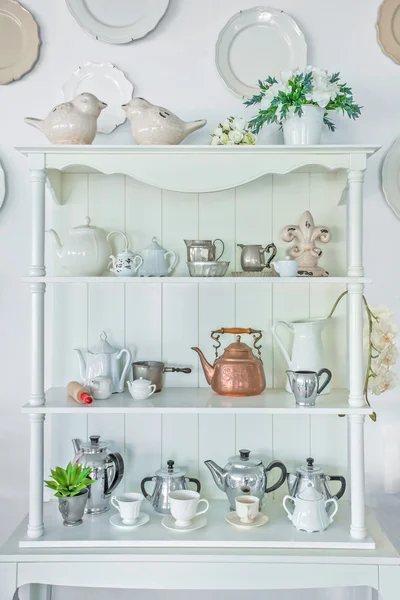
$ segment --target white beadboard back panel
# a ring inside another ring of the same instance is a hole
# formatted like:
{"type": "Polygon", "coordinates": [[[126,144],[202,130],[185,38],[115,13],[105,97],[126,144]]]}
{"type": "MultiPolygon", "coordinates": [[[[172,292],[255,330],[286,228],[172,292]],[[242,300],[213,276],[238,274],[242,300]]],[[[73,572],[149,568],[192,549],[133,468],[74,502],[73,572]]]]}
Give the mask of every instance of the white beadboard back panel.
{"type": "MultiPolygon", "coordinates": [[[[262,356],[268,387],[285,386],[287,364],[271,333],[275,321],[326,316],[342,288],[336,285],[308,286],[242,284],[238,278],[237,283],[198,283],[130,285],[69,284],[48,289],[46,385],[64,385],[71,379],[81,379],[74,347],[84,351],[95,344],[103,329],[113,345],[130,349],[135,360],[163,360],[167,365],[192,368],[191,375],[176,373],[166,374],[164,385],[174,387],[208,386],[193,346],[200,346],[209,362],[215,360],[210,331],[223,327],[249,327],[262,330],[262,356]]],[[[63,174],[63,206],[48,203],[47,226],[56,229],[64,243],[71,227],[82,224],[87,215],[94,224],[108,231],[119,230],[128,234],[131,249],[138,252],[156,236],[164,247],[175,252],[180,259],[174,276],[187,275],[185,239],[223,239],[226,248],[222,260],[230,261],[229,272],[240,270],[240,250],[236,244],[277,244],[279,259],[283,259],[289,246],[280,240],[280,231],[286,224],[297,223],[304,210],[310,209],[317,223],[332,228],[332,242],[323,247],[322,265],[334,276],[345,275],[346,210],[339,204],[344,185],[342,174],[314,169],[310,172],[298,172],[283,176],[265,176],[238,188],[211,194],[183,194],[157,189],[124,176],[106,176],[99,174],[63,174]]],[[[110,449],[123,453],[127,465],[122,490],[139,490],[141,478],[152,474],[170,459],[187,469],[188,476],[201,478],[203,495],[211,498],[222,497],[203,461],[211,457],[223,467],[228,458],[244,447],[263,457],[265,464],[280,458],[291,470],[311,455],[332,474],[347,473],[347,419],[325,417],[250,415],[117,415],[84,417],[60,415],[51,419],[51,465],[66,463],[73,456],[70,438],[99,434],[110,442],[110,449]]],[[[332,369],[334,386],[344,386],[346,381],[345,356],[345,304],[343,300],[323,334],[328,367],[332,369]]],[[[46,254],[48,274],[63,275],[51,241],[47,236],[46,254]]],[[[123,249],[123,239],[116,236],[111,241],[114,253],[123,249]]],[[[282,327],[280,333],[289,351],[293,340],[282,327]]],[[[222,349],[232,341],[232,336],[222,336],[222,349]]],[[[286,486],[274,493],[280,498],[285,492],[286,486]]],[[[278,473],[273,472],[269,482],[275,481],[278,473]]],[[[244,335],[243,340],[251,345],[252,339],[244,335]]]]}

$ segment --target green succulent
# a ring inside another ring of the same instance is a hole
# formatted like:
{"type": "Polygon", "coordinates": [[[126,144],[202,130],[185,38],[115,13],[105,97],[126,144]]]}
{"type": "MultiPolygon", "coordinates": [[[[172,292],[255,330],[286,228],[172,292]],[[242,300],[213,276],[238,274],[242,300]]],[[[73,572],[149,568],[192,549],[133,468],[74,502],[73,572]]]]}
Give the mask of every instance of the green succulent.
{"type": "Polygon", "coordinates": [[[91,467],[84,468],[79,464],[72,465],[70,462],[65,469],[57,466],[55,470],[51,470],[51,478],[55,481],[45,480],[45,485],[52,490],[55,491],[55,496],[59,498],[75,496],[94,482],[89,476],[91,472],[91,467]]]}

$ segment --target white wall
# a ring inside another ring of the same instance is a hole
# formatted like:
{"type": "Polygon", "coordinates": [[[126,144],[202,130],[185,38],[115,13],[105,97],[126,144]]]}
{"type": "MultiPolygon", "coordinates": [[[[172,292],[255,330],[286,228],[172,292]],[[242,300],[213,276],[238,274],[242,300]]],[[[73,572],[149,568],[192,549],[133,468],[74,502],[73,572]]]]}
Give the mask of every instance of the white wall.
{"type": "MultiPolygon", "coordinates": [[[[24,5],[32,11],[40,26],[42,42],[40,60],[32,71],[20,81],[0,88],[0,159],[7,173],[8,194],[6,203],[0,214],[0,253],[2,257],[0,303],[2,341],[0,353],[2,381],[0,397],[0,445],[3,474],[0,492],[1,536],[4,540],[27,510],[28,421],[20,415],[19,408],[28,398],[29,334],[28,289],[20,282],[29,265],[30,209],[29,185],[25,159],[12,149],[14,145],[45,142],[41,134],[23,123],[23,116],[43,116],[62,98],[61,87],[72,71],[86,60],[97,62],[110,61],[126,73],[136,88],[136,93],[169,108],[185,118],[208,118],[210,127],[227,115],[244,113],[241,102],[226,89],[214,67],[215,38],[228,19],[239,10],[256,4],[255,0],[171,0],[168,12],[158,28],[144,40],[124,46],[109,45],[96,41],[79,28],[62,0],[25,0],[24,5]]],[[[309,63],[332,70],[340,70],[343,76],[353,87],[356,100],[364,106],[363,118],[355,123],[340,118],[336,135],[326,134],[326,142],[382,143],[383,149],[371,162],[366,182],[365,219],[365,272],[375,280],[367,291],[371,303],[387,303],[393,307],[400,323],[400,283],[396,276],[397,256],[393,243],[399,232],[399,221],[386,204],[380,190],[380,172],[383,156],[398,134],[398,98],[400,90],[400,68],[382,53],[376,40],[375,23],[379,0],[338,0],[330,3],[319,0],[275,0],[273,5],[290,13],[305,33],[309,46],[309,63]]],[[[387,410],[376,425],[368,423],[367,446],[375,449],[368,458],[368,483],[379,481],[382,458],[377,450],[383,447],[382,438],[393,440],[389,458],[398,452],[396,441],[398,437],[397,390],[376,402],[387,410]],[[390,430],[385,430],[382,424],[390,419],[390,430]]],[[[98,135],[97,143],[131,143],[129,127],[126,123],[110,136],[98,135]]],[[[191,137],[187,143],[208,142],[207,128],[191,137]]],[[[399,467],[397,463],[389,466],[394,470],[399,467]]]]}

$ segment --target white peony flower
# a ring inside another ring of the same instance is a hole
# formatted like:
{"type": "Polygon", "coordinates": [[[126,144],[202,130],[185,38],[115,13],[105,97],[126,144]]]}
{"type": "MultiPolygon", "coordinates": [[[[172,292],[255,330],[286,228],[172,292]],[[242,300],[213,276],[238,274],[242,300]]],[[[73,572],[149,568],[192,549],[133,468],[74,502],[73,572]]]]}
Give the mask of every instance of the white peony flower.
{"type": "Polygon", "coordinates": [[[231,121],[228,117],[227,120],[226,118],[222,124],[222,128],[224,132],[229,132],[231,128],[231,121]]]}
{"type": "Polygon", "coordinates": [[[293,71],[287,70],[289,71],[283,71],[281,74],[281,79],[282,83],[287,84],[288,82],[294,75],[293,71]]]}
{"type": "Polygon", "coordinates": [[[307,101],[317,103],[321,108],[325,108],[331,100],[329,91],[323,91],[320,89],[314,89],[311,93],[307,94],[306,93],[306,97],[307,101]]]}
{"type": "Polygon", "coordinates": [[[243,138],[244,137],[242,132],[237,130],[233,130],[228,134],[229,136],[229,138],[233,144],[239,144],[242,142],[243,138]]]}
{"type": "Polygon", "coordinates": [[[256,135],[250,132],[246,132],[244,136],[243,141],[244,144],[253,145],[255,145],[257,141],[257,139],[256,135]]]}
{"type": "Polygon", "coordinates": [[[219,136],[215,135],[213,135],[211,141],[210,145],[219,145],[221,144],[221,140],[219,136]]]}
{"type": "Polygon", "coordinates": [[[375,377],[371,377],[369,380],[369,388],[374,395],[379,395],[384,392],[395,388],[397,384],[397,378],[396,374],[385,367],[381,367],[377,372],[375,377]]]}
{"type": "Polygon", "coordinates": [[[242,117],[238,117],[233,119],[232,126],[233,129],[242,132],[247,129],[247,124],[246,120],[242,117]]]}
{"type": "Polygon", "coordinates": [[[230,142],[229,137],[227,133],[223,133],[221,137],[220,138],[220,144],[222,145],[226,145],[230,142]]]}
{"type": "Polygon", "coordinates": [[[398,358],[398,349],[394,344],[390,342],[390,343],[386,344],[380,353],[378,357],[374,361],[374,365],[375,363],[377,369],[379,369],[383,366],[389,368],[395,364],[398,358]]]}
{"type": "Polygon", "coordinates": [[[374,349],[381,353],[386,344],[393,342],[393,341],[397,334],[397,328],[394,324],[389,321],[385,320],[379,320],[379,322],[373,321],[371,336],[371,341],[374,349]]]}
{"type": "Polygon", "coordinates": [[[221,136],[223,132],[222,127],[216,127],[211,135],[216,136],[220,137],[221,136]]]}

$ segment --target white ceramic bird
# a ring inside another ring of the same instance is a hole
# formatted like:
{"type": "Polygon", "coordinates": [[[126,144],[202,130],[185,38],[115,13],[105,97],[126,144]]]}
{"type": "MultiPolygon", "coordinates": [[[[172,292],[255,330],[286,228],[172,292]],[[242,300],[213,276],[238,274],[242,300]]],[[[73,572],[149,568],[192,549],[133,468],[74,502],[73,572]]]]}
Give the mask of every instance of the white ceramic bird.
{"type": "Polygon", "coordinates": [[[25,118],[26,123],[38,129],[44,133],[51,143],[58,144],[91,144],[96,136],[97,128],[97,120],[101,112],[107,105],[91,93],[81,93],[72,100],[55,106],[45,119],[25,118]]]}
{"type": "Polygon", "coordinates": [[[135,98],[121,107],[127,112],[127,117],[131,124],[132,133],[137,144],[142,145],[178,145],[191,133],[203,127],[208,122],[205,120],[199,120],[191,122],[186,122],[182,120],[170,111],[162,107],[154,105],[142,98],[135,98]]]}

